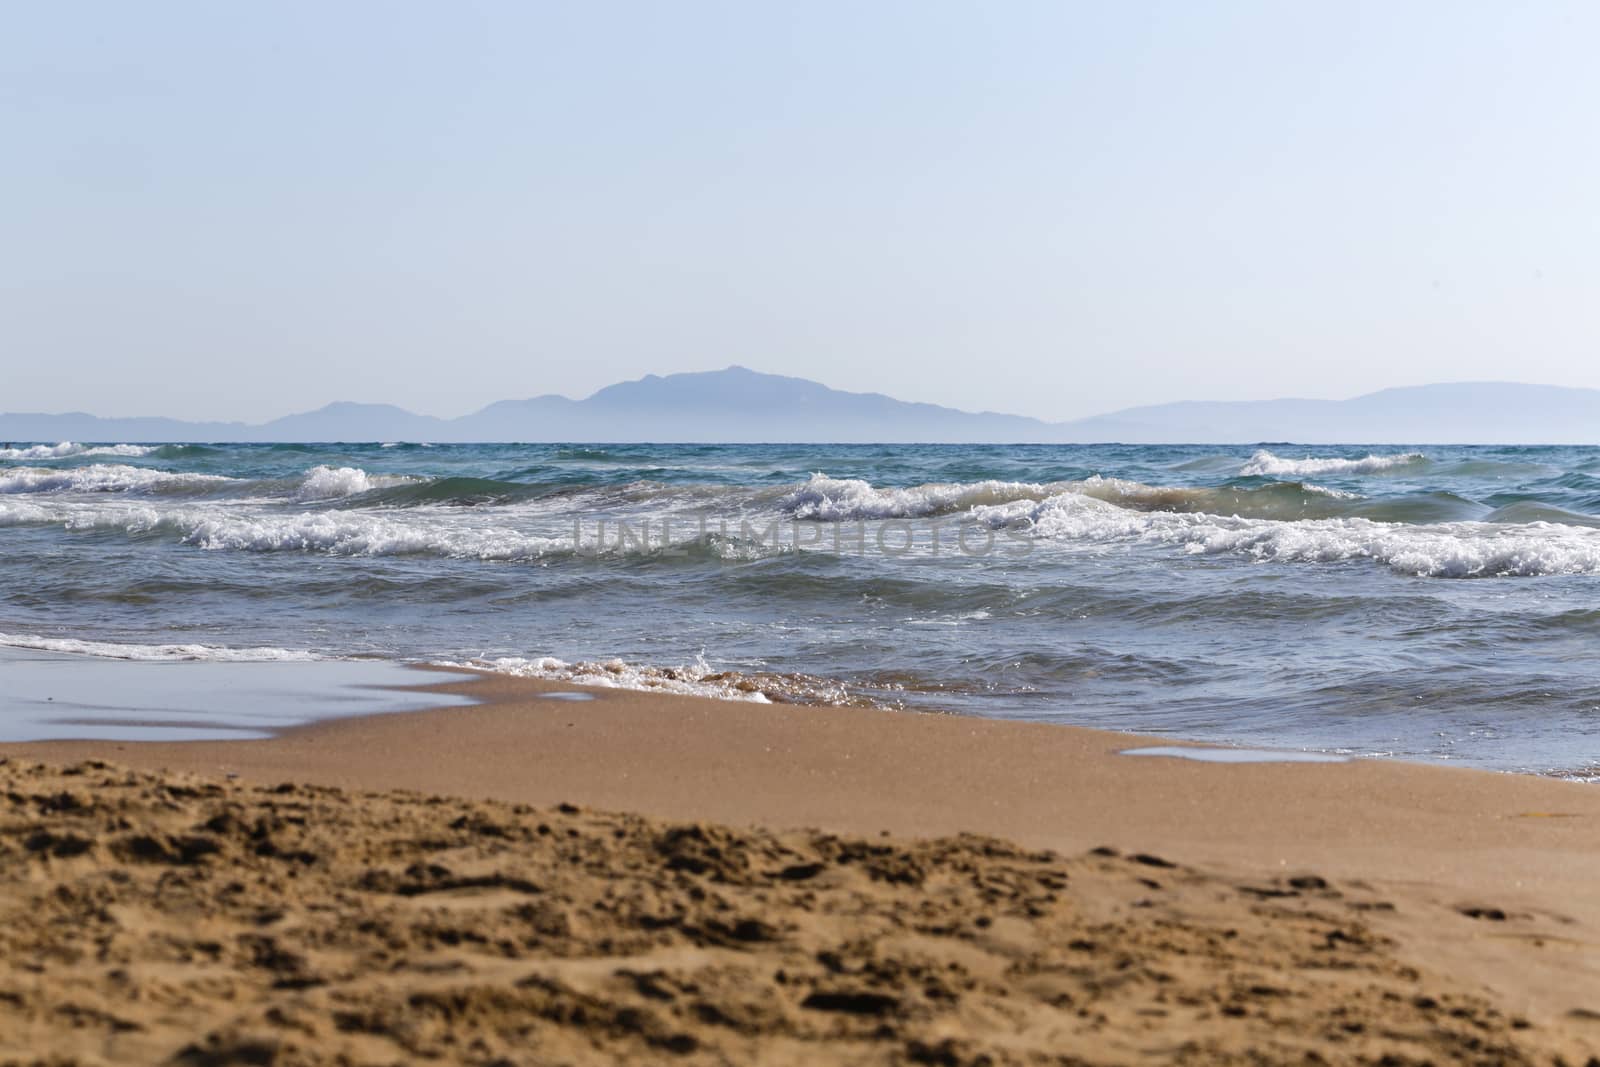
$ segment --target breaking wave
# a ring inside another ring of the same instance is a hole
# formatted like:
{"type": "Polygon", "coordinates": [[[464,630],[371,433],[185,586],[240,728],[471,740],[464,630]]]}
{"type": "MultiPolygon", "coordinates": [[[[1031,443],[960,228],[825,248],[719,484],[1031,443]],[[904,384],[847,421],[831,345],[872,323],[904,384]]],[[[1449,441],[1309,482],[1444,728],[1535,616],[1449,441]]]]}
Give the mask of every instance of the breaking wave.
{"type": "Polygon", "coordinates": [[[1258,450],[1239,470],[1241,476],[1294,477],[1330,474],[1373,474],[1426,462],[1426,455],[1416,452],[1386,455],[1369,455],[1362,458],[1308,458],[1297,460],[1279,457],[1266,450],[1258,450]]]}
{"type": "Polygon", "coordinates": [[[194,513],[130,513],[87,516],[67,524],[72,528],[113,526],[136,532],[166,528],[175,530],[183,543],[204,549],[258,552],[307,552],[346,556],[386,556],[419,555],[486,561],[528,562],[571,549],[570,539],[534,535],[503,527],[485,527],[445,521],[414,523],[379,515],[340,511],[280,515],[239,515],[205,511],[194,513]]]}
{"type": "Polygon", "coordinates": [[[1516,525],[1460,521],[1418,526],[1379,522],[1363,518],[1313,519],[1287,522],[1196,513],[1136,512],[1081,494],[1068,492],[1034,504],[999,505],[974,509],[973,518],[994,526],[1023,525],[1041,539],[1098,543],[1119,542],[1176,547],[1189,555],[1236,555],[1258,562],[1327,563],[1369,560],[1406,575],[1441,578],[1513,577],[1600,573],[1600,529],[1542,523],[1516,525]]]}
{"type": "MultiPolygon", "coordinates": [[[[836,539],[803,536],[786,522],[856,522],[945,517],[1011,531],[1035,542],[1170,547],[1186,554],[1294,564],[1370,561],[1406,575],[1452,578],[1600,573],[1600,521],[1551,504],[1478,502],[1442,491],[1373,498],[1293,480],[1250,485],[1164,486],[1097,476],[1077,481],[1035,482],[992,480],[886,487],[816,473],[801,483],[767,489],[643,482],[577,488],[470,478],[375,474],[350,466],[318,465],[296,477],[261,482],[199,473],[171,473],[115,463],[71,468],[23,467],[0,469],[0,526],[55,525],[69,531],[120,531],[136,539],[160,537],[205,550],[350,556],[418,556],[491,562],[545,563],[590,557],[652,568],[720,562],[756,563],[780,555],[815,552],[849,554],[836,539]],[[122,500],[90,499],[90,494],[122,494],[122,500]]],[[[1297,462],[1396,465],[1417,461],[1416,453],[1354,460],[1313,459],[1297,462]]]]}
{"type": "Polygon", "coordinates": [[[877,488],[861,479],[837,479],[819,473],[813,475],[802,485],[784,494],[777,502],[780,509],[796,518],[826,521],[926,517],[948,514],[982,505],[1004,503],[1020,500],[1041,500],[1064,488],[1066,483],[1051,485],[990,480],[973,483],[932,484],[908,488],[877,488]]]}
{"type": "Polygon", "coordinates": [[[146,492],[208,490],[235,480],[224,476],[189,472],[175,473],[117,464],[96,464],[66,469],[29,467],[0,470],[0,494],[146,492]]]}
{"type": "Polygon", "coordinates": [[[832,680],[794,673],[724,671],[712,667],[701,657],[691,664],[675,667],[660,667],[632,664],[619,659],[571,663],[555,658],[500,657],[437,664],[441,666],[469,667],[490,672],[580,685],[696,696],[759,703],[794,703],[838,705],[867,702],[852,698],[843,684],[832,680]]]}
{"type": "Polygon", "coordinates": [[[0,494],[95,493],[169,493],[189,491],[212,491],[230,484],[249,491],[280,495],[286,493],[300,501],[323,501],[427,484],[430,479],[403,475],[375,475],[354,467],[315,466],[295,481],[255,481],[194,472],[172,472],[123,464],[93,464],[79,467],[21,467],[0,470],[0,494]]]}
{"type": "Polygon", "coordinates": [[[155,452],[163,446],[149,446],[126,444],[104,445],[88,445],[63,442],[56,445],[41,445],[0,448],[0,459],[21,460],[39,460],[65,458],[77,456],[143,457],[155,452]]]}
{"type": "Polygon", "coordinates": [[[301,481],[296,493],[297,498],[304,500],[326,500],[367,493],[384,488],[414,484],[427,480],[418,477],[397,475],[373,475],[360,468],[319,465],[309,470],[301,481]]]}
{"type": "Polygon", "coordinates": [[[1249,487],[1177,487],[1153,486],[1129,480],[1096,476],[1081,481],[1044,483],[993,481],[925,485],[906,488],[877,488],[859,479],[838,479],[815,473],[806,483],[780,496],[777,506],[795,519],[840,522],[886,519],[929,518],[967,512],[977,508],[1027,502],[1040,502],[1065,494],[1079,494],[1137,511],[1217,512],[1288,520],[1347,513],[1350,503],[1363,499],[1358,494],[1295,482],[1249,487]]]}
{"type": "Polygon", "coordinates": [[[673,529],[639,527],[631,538],[600,528],[586,529],[580,541],[570,533],[546,535],[503,526],[487,526],[467,515],[399,513],[336,509],[293,513],[216,504],[164,509],[146,504],[106,504],[0,500],[0,526],[55,525],[76,532],[117,531],[136,537],[167,534],[180,543],[205,550],[263,553],[292,552],[361,557],[418,556],[491,562],[524,563],[583,558],[653,564],[748,562],[795,551],[792,545],[716,532],[697,533],[692,524],[673,529]]]}

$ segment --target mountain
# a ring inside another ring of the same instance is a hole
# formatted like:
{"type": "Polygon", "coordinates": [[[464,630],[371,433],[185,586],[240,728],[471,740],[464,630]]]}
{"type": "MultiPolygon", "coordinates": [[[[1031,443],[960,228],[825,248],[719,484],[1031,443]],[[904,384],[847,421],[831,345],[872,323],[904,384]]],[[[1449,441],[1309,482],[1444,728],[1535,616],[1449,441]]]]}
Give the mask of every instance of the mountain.
{"type": "Polygon", "coordinates": [[[608,386],[581,401],[553,395],[498,402],[454,420],[419,415],[391,405],[342,402],[261,424],[184,422],[159,418],[102,419],[82,413],[0,415],[0,441],[172,442],[177,441],[365,442],[378,441],[837,442],[1006,442],[1249,443],[1267,441],[1317,443],[1600,443],[1600,390],[1505,383],[1453,383],[1383,390],[1346,400],[1295,399],[1240,402],[1187,402],[1132,408],[1069,422],[1053,423],[1026,417],[900,401],[882,394],[842,392],[812,381],[733,366],[719,371],[654,376],[608,386]]]}
{"type": "Polygon", "coordinates": [[[553,395],[498,402],[470,415],[448,420],[418,415],[390,405],[342,403],[256,425],[210,423],[189,425],[171,420],[97,419],[91,416],[0,415],[0,439],[39,441],[343,441],[521,441],[792,442],[1048,441],[1056,439],[1053,424],[1023,416],[966,412],[930,404],[903,402],[883,395],[844,392],[804,379],[766,374],[735,366],[719,371],[648,377],[607,387],[580,401],[553,395]]]}
{"type": "Polygon", "coordinates": [[[1249,402],[1188,402],[1133,408],[1060,425],[1066,440],[1156,443],[1244,443],[1279,440],[1306,443],[1376,442],[1516,444],[1600,444],[1600,390],[1501,382],[1464,382],[1388,389],[1340,401],[1295,399],[1249,402]]]}
{"type": "Polygon", "coordinates": [[[103,418],[80,412],[59,414],[23,413],[0,414],[0,445],[7,441],[55,442],[69,441],[110,442],[172,442],[257,440],[249,435],[254,428],[242,422],[192,422],[160,417],[103,418]]]}
{"type": "Polygon", "coordinates": [[[883,395],[844,392],[804,379],[756,372],[738,365],[720,371],[653,376],[609,386],[580,401],[549,395],[518,401],[502,401],[452,423],[451,432],[459,440],[720,442],[787,442],[1042,441],[1054,439],[1054,427],[1045,421],[1020,416],[966,412],[930,404],[903,402],[883,395]]]}
{"type": "Polygon", "coordinates": [[[809,441],[852,442],[965,441],[1036,441],[1053,439],[1053,426],[1039,419],[991,413],[972,413],[930,404],[903,402],[884,395],[843,392],[806,379],[759,373],[737,366],[715,372],[648,377],[603,388],[580,404],[585,417],[607,425],[627,426],[630,438],[658,441],[809,441]]]}
{"type": "Polygon", "coordinates": [[[330,441],[432,441],[447,433],[453,421],[415,414],[393,405],[334,402],[312,412],[281,417],[259,427],[257,440],[307,442],[330,441]]]}

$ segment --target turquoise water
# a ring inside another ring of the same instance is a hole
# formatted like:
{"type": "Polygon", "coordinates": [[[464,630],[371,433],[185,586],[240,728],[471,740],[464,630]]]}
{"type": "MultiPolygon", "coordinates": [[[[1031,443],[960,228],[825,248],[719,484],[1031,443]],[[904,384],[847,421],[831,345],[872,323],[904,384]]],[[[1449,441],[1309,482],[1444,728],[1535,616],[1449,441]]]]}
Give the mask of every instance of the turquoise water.
{"type": "Polygon", "coordinates": [[[1600,757],[1600,670],[1592,661],[1600,624],[1600,449],[1407,446],[608,446],[375,444],[358,446],[8,446],[0,456],[0,644],[138,659],[256,660],[313,656],[472,663],[514,673],[701,692],[747,700],[885,704],[979,715],[1079,723],[1204,740],[1446,760],[1506,769],[1585,773],[1600,757]]]}

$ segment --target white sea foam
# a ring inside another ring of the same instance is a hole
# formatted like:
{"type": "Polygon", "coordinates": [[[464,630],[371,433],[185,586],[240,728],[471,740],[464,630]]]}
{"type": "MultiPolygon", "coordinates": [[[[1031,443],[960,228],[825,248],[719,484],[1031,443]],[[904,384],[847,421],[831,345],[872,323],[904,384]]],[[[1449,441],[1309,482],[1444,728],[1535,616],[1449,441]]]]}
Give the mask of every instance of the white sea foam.
{"type": "Polygon", "coordinates": [[[285,661],[308,662],[323,658],[309,652],[271,647],[233,648],[195,644],[165,644],[157,645],[116,643],[20,634],[0,633],[0,646],[39,651],[90,655],[105,658],[141,661],[197,660],[219,662],[268,662],[285,661]]]}
{"type": "MultiPolygon", "coordinates": [[[[119,464],[93,464],[74,468],[24,467],[0,470],[0,493],[110,492],[159,490],[187,486],[210,486],[239,481],[225,476],[188,472],[170,472],[119,464]]],[[[319,465],[308,470],[293,487],[294,498],[302,500],[330,500],[390,487],[417,483],[427,479],[404,475],[373,475],[359,468],[319,465]]],[[[98,454],[93,452],[74,452],[73,456],[98,454]]]]}
{"type": "Polygon", "coordinates": [[[973,518],[997,527],[1022,525],[1043,539],[1097,543],[1117,542],[1174,546],[1192,555],[1236,555],[1262,562],[1295,563],[1331,563],[1366,559],[1408,575],[1449,578],[1600,573],[1600,530],[1552,523],[1505,524],[1461,522],[1422,525],[1374,522],[1360,517],[1287,521],[1229,517],[1199,513],[1143,512],[1128,510],[1079,493],[1064,493],[1035,504],[1020,503],[973,508],[973,518]]]}
{"type": "Polygon", "coordinates": [[[601,662],[570,663],[551,657],[534,658],[503,657],[458,664],[510,675],[559,681],[574,684],[702,696],[759,703],[771,703],[755,682],[715,671],[701,661],[693,665],[675,668],[659,668],[629,664],[617,659],[601,662]]]}
{"type": "Polygon", "coordinates": [[[0,459],[23,460],[43,460],[87,455],[123,457],[140,457],[149,455],[161,446],[149,446],[125,444],[107,445],[86,445],[64,442],[56,445],[38,445],[19,448],[12,447],[0,448],[0,459]]]}
{"type": "MultiPolygon", "coordinates": [[[[1314,564],[1369,560],[1407,575],[1458,577],[1600,574],[1600,529],[1553,522],[1386,523],[1360,518],[1273,519],[1154,508],[1150,500],[1128,500],[1130,482],[1113,487],[1105,479],[1097,485],[1085,482],[1035,500],[1031,495],[968,506],[962,519],[1023,532],[1039,542],[1076,542],[1101,546],[1169,546],[1186,554],[1241,557],[1260,562],[1314,564]],[[1114,503],[1087,490],[1114,497],[1114,503]]],[[[259,501],[174,502],[158,495],[109,502],[36,494],[0,497],[0,526],[51,524],[71,530],[119,530],[134,535],[162,534],[201,549],[255,552],[301,552],[351,556],[419,555],[488,561],[533,562],[573,557],[572,531],[546,516],[532,531],[525,526],[531,515],[442,508],[292,510],[259,501]]],[[[618,545],[612,533],[600,548],[602,557],[681,557],[692,561],[753,559],[794,548],[732,537],[693,538],[664,548],[656,541],[618,545]]],[[[974,493],[925,493],[921,490],[858,490],[850,510],[833,506],[833,515],[909,515],[949,509],[952,500],[1003,497],[1010,491],[981,486],[974,493]]],[[[824,551],[833,543],[824,538],[812,547],[824,551]]],[[[597,545],[585,543],[582,554],[592,554],[597,545]]]]}
{"type": "Polygon", "coordinates": [[[319,465],[308,471],[302,480],[296,492],[297,498],[305,500],[318,500],[335,499],[367,492],[377,489],[414,483],[425,480],[417,477],[397,475],[373,475],[360,468],[319,465]]]}
{"type": "Polygon", "coordinates": [[[1371,454],[1359,459],[1310,457],[1298,460],[1279,457],[1266,450],[1259,450],[1241,467],[1239,473],[1243,476],[1294,477],[1328,474],[1367,474],[1378,473],[1423,462],[1427,459],[1424,454],[1417,452],[1386,455],[1371,454]]]}
{"type": "Polygon", "coordinates": [[[1301,487],[1307,492],[1313,494],[1341,500],[1363,500],[1362,494],[1308,483],[1301,483],[1301,487]]]}
{"type": "Polygon", "coordinates": [[[981,505],[1044,499],[1064,486],[991,480],[973,483],[930,484],[908,488],[878,488],[863,480],[832,478],[817,472],[800,486],[779,498],[778,507],[796,518],[829,521],[925,517],[949,513],[981,505]]]}
{"type": "Polygon", "coordinates": [[[0,448],[0,459],[25,460],[52,459],[78,454],[82,446],[67,442],[63,442],[57,445],[38,445],[18,448],[14,447],[0,448]]]}
{"type": "Polygon", "coordinates": [[[619,659],[571,663],[553,657],[500,657],[439,665],[472,667],[497,673],[562,682],[570,684],[707,697],[756,703],[793,702],[840,704],[850,699],[842,686],[829,680],[793,675],[751,674],[713,669],[701,656],[693,664],[668,668],[632,664],[619,659]]]}
{"type": "Polygon", "coordinates": [[[175,473],[117,464],[93,464],[88,466],[63,469],[26,467],[0,470],[0,494],[62,493],[67,492],[137,492],[213,486],[233,481],[224,476],[185,472],[175,473]]]}
{"type": "Polygon", "coordinates": [[[539,536],[504,527],[477,525],[468,517],[407,521],[379,513],[355,511],[284,513],[235,505],[157,507],[150,504],[104,504],[27,500],[0,500],[0,526],[59,524],[69,530],[120,530],[134,535],[169,530],[180,542],[204,549],[262,552],[297,551],[356,556],[424,555],[492,561],[530,561],[571,548],[571,538],[539,536]]]}
{"type": "MultiPolygon", "coordinates": [[[[929,517],[954,514],[976,508],[1028,502],[1037,503],[1069,492],[1140,510],[1202,511],[1230,505],[1222,501],[1231,495],[1260,493],[1264,490],[1231,490],[1227,488],[1155,486],[1120,478],[1097,476],[1074,482],[1034,483],[990,480],[972,483],[941,483],[902,488],[878,488],[863,480],[834,478],[815,473],[805,483],[776,499],[777,506],[797,519],[840,522],[929,517]]],[[[1303,484],[1306,493],[1336,499],[1360,499],[1358,494],[1303,484]]],[[[1285,518],[1299,517],[1286,511],[1285,518]]]]}
{"type": "Polygon", "coordinates": [[[83,446],[82,451],[76,454],[87,456],[137,457],[147,456],[157,451],[161,446],[151,445],[116,444],[101,446],[83,446]]]}
{"type": "Polygon", "coordinates": [[[180,542],[203,549],[257,552],[304,552],[346,556],[388,556],[415,555],[503,562],[530,562],[581,553],[608,558],[647,557],[717,559],[747,561],[790,551],[793,547],[719,535],[693,536],[696,527],[688,522],[672,529],[677,536],[664,544],[660,525],[652,529],[649,540],[620,539],[615,530],[585,529],[583,542],[575,545],[570,526],[548,534],[484,523],[478,514],[417,508],[400,513],[375,510],[282,511],[261,500],[165,507],[150,501],[109,504],[41,498],[0,499],[0,526],[57,525],[72,531],[118,530],[137,535],[168,531],[180,542]]]}
{"type": "Polygon", "coordinates": [[[570,546],[570,539],[531,535],[507,528],[478,526],[440,520],[428,522],[403,521],[380,515],[334,511],[291,515],[238,515],[213,512],[170,516],[159,520],[179,529],[184,543],[211,550],[238,550],[258,552],[301,551],[360,556],[425,555],[493,561],[529,561],[570,546]]]}

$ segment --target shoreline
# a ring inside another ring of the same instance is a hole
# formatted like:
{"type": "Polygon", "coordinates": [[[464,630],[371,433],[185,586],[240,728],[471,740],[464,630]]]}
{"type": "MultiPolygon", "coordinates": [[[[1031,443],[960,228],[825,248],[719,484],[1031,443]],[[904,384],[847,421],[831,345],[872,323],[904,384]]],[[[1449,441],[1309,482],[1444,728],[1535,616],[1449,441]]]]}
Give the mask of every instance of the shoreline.
{"type": "Polygon", "coordinates": [[[1117,754],[1152,742],[1149,737],[1074,727],[889,710],[738,702],[512,678],[457,668],[442,671],[463,676],[412,687],[482,700],[468,706],[337,719],[292,728],[268,740],[163,742],[60,741],[0,744],[0,755],[60,764],[98,758],[136,769],[266,786],[284,783],[374,792],[400,791],[549,807],[560,804],[777,832],[811,829],[856,835],[930,839],[974,832],[1073,857],[1098,847],[1148,853],[1233,880],[1277,879],[1301,873],[1372,888],[1396,909],[1371,919],[1411,957],[1480,985],[1517,1013],[1553,1025],[1600,1032],[1600,929],[1599,793],[1562,780],[1384,760],[1227,764],[1117,754]],[[546,694],[576,691],[593,699],[550,699],[546,694]]]}
{"type": "MultiPolygon", "coordinates": [[[[449,676],[436,681],[371,688],[461,699],[463,704],[340,716],[271,730],[271,737],[207,740],[67,739],[0,743],[0,756],[10,753],[45,760],[106,758],[137,766],[364,789],[398,788],[524,803],[575,802],[734,823],[742,813],[757,822],[866,832],[884,829],[916,835],[968,832],[1005,834],[1025,843],[1056,847],[1067,832],[1092,835],[1089,826],[1123,829],[1137,816],[1073,824],[1047,815],[1019,791],[1040,789],[1052,799],[1117,781],[1139,789],[1143,804],[1167,802],[1198,786],[1215,802],[1231,805],[1238,789],[1281,786],[1300,794],[1289,806],[1297,819],[1345,788],[1341,777],[1377,778],[1381,789],[1431,801],[1469,796],[1482,789],[1600,817],[1600,801],[1572,779],[1382,757],[1226,762],[1121,755],[1145,747],[1235,750],[1203,741],[1058,723],[985,718],[909,708],[759,702],[513,676],[461,665],[403,664],[416,672],[449,676]],[[528,774],[506,765],[508,754],[484,747],[494,740],[523,740],[528,774]],[[742,787],[752,775],[773,788],[721,790],[710,784],[712,774],[742,787]],[[836,792],[808,799],[795,787],[799,774],[836,792]],[[565,757],[581,751],[604,760],[605,774],[565,757]],[[1044,765],[1052,760],[1079,777],[1052,781],[1044,765]],[[1028,774],[1025,782],[1004,774],[1008,766],[1028,774]],[[978,809],[962,815],[962,804],[980,797],[978,809]],[[893,751],[873,752],[872,745],[897,741],[893,751]],[[963,785],[956,797],[940,785],[947,781],[963,785]],[[416,739],[425,745],[404,751],[397,743],[416,739]],[[475,776],[463,772],[478,757],[475,776]]],[[[1182,821],[1192,840],[1220,846],[1287,816],[1284,810],[1252,816],[1218,807],[1227,832],[1205,833],[1203,818],[1182,821]]],[[[1336,834],[1321,841],[1359,842],[1361,835],[1336,834]]]]}
{"type": "MultiPolygon", "coordinates": [[[[122,644],[0,634],[0,666],[9,657],[176,667],[188,663],[194,671],[251,667],[310,671],[332,667],[462,675],[536,686],[797,707],[852,709],[1077,729],[1141,739],[1149,746],[1201,747],[1217,751],[1300,753],[1308,761],[1379,760],[1434,767],[1467,769],[1587,784],[1600,782],[1600,763],[1555,762],[1531,765],[1358,746],[1345,736],[1317,738],[1206,736],[1206,731],[1142,732],[1075,719],[1039,718],[923,703],[918,692],[887,700],[867,692],[872,688],[819,675],[657,666],[604,659],[483,660],[330,653],[263,647],[122,644]]],[[[406,706],[350,710],[353,694],[387,692],[472,702],[478,698],[445,682],[405,684],[368,679],[312,680],[284,678],[279,691],[260,690],[253,702],[258,709],[283,707],[285,701],[319,704],[324,710],[296,718],[240,714],[240,700],[219,713],[226,721],[200,713],[194,722],[178,722],[155,712],[171,705],[148,705],[157,718],[120,715],[121,689],[109,702],[68,698],[50,711],[79,710],[83,717],[49,719],[87,732],[47,736],[0,737],[0,744],[77,740],[151,743],[266,739],[325,720],[438,709],[412,699],[406,706]],[[197,736],[137,735],[181,727],[197,736]]],[[[175,685],[165,698],[183,702],[213,691],[209,686],[175,685]]]]}

